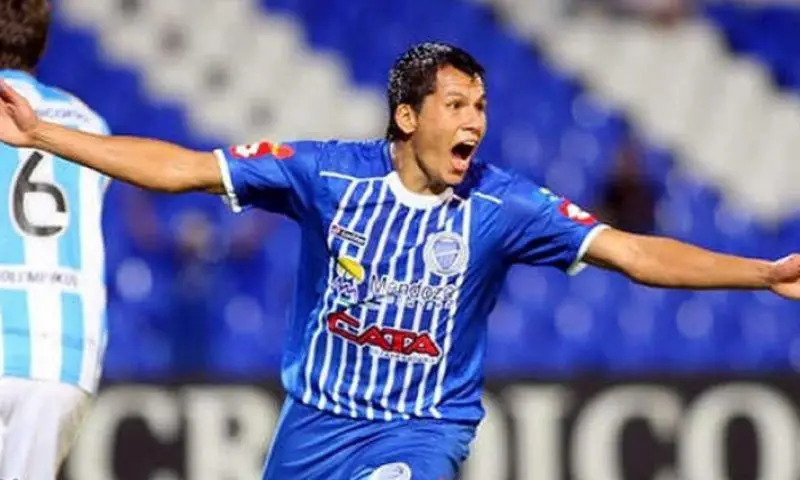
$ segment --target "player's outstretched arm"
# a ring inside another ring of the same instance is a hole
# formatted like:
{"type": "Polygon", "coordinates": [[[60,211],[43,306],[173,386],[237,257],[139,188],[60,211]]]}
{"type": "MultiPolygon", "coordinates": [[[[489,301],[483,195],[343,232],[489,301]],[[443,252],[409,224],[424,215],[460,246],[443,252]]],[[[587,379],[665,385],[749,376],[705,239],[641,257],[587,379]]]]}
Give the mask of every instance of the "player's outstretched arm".
{"type": "Polygon", "coordinates": [[[591,243],[584,258],[586,262],[598,266],[619,271],[641,284],[658,287],[700,289],[768,289],[787,298],[800,299],[800,255],[794,254],[777,261],[766,261],[716,253],[672,239],[660,237],[636,235],[612,229],[605,229],[591,243]]]}
{"type": "Polygon", "coordinates": [[[101,172],[111,177],[151,190],[175,193],[191,191],[206,191],[210,193],[222,193],[224,189],[223,182],[216,159],[212,153],[198,152],[160,141],[130,137],[105,137],[81,132],[40,120],[27,100],[17,93],[6,83],[0,81],[0,141],[21,148],[30,148],[47,151],[66,159],[101,172]]]}

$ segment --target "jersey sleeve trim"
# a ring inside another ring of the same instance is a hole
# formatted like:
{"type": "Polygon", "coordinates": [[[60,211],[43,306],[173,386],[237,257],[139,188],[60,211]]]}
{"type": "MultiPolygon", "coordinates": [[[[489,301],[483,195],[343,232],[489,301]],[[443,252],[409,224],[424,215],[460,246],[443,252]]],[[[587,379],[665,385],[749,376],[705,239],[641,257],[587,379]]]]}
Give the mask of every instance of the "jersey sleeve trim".
{"type": "Polygon", "coordinates": [[[584,270],[588,265],[582,261],[591,243],[599,234],[601,232],[609,227],[606,225],[600,224],[593,228],[586,236],[582,242],[578,251],[576,258],[566,271],[567,274],[571,276],[575,276],[584,270]]]}
{"type": "Polygon", "coordinates": [[[499,205],[500,205],[504,204],[502,200],[494,196],[489,195],[479,192],[474,192],[473,194],[477,197],[499,205]]]}
{"type": "Polygon", "coordinates": [[[230,171],[225,154],[220,150],[214,150],[214,154],[217,160],[225,190],[225,194],[221,196],[223,200],[230,208],[234,213],[238,213],[243,210],[241,206],[237,195],[234,189],[230,171]]]}

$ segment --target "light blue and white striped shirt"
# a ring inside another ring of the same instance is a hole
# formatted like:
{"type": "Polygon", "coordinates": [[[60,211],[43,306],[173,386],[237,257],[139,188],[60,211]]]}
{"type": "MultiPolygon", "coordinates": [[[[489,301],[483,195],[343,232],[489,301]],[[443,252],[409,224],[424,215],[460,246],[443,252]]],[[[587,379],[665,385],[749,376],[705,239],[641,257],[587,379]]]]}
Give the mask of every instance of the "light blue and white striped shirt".
{"type": "MultiPolygon", "coordinates": [[[[91,393],[97,388],[106,341],[105,315],[104,250],[101,222],[102,203],[109,179],[94,170],[82,167],[41,151],[13,148],[0,143],[0,375],[62,382],[75,385],[91,393]]],[[[0,76],[32,103],[42,119],[95,134],[109,134],[105,121],[74,96],[60,90],[43,85],[26,73],[0,70],[0,76]]]]}

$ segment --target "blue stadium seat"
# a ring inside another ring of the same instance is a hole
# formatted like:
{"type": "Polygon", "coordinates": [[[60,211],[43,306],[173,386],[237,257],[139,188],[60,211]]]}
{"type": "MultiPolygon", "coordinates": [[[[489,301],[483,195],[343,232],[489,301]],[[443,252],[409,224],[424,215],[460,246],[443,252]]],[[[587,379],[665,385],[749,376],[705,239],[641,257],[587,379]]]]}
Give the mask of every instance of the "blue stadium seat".
{"type": "Polygon", "coordinates": [[[722,30],[733,50],[760,60],[770,69],[777,84],[788,89],[800,90],[800,55],[800,11],[795,7],[787,5],[769,5],[756,7],[731,3],[714,3],[705,8],[705,15],[722,30]]]}

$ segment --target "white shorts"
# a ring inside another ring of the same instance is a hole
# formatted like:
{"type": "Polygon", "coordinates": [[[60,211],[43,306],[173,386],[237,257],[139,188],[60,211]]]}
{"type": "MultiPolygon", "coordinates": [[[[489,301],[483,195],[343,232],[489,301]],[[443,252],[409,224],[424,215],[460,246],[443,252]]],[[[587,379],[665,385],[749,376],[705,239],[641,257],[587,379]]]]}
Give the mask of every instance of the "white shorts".
{"type": "Polygon", "coordinates": [[[72,446],[90,405],[91,396],[86,392],[75,386],[61,383],[8,377],[0,377],[0,479],[39,480],[54,480],[63,461],[72,446]]]}

